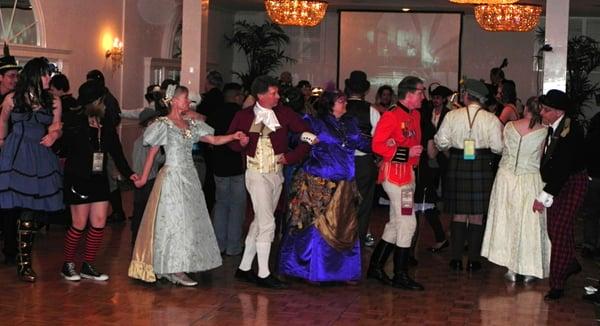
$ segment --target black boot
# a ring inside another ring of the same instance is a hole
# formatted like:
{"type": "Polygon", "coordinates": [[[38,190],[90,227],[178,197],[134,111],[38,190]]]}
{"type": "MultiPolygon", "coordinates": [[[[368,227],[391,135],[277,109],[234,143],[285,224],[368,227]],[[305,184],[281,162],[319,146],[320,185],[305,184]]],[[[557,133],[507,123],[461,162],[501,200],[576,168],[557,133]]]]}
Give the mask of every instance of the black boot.
{"type": "Polygon", "coordinates": [[[442,224],[440,220],[440,211],[436,208],[425,210],[424,214],[426,219],[431,227],[433,231],[435,236],[435,240],[438,244],[446,241],[446,236],[442,224]]]}
{"type": "Polygon", "coordinates": [[[424,287],[420,284],[411,279],[408,273],[408,263],[410,255],[410,248],[404,248],[396,247],[394,253],[394,277],[392,281],[392,286],[403,289],[423,291],[424,287]]]}
{"type": "Polygon", "coordinates": [[[467,270],[472,271],[477,271],[481,269],[481,265],[480,261],[481,255],[481,249],[483,238],[483,234],[484,226],[470,223],[468,227],[468,231],[469,241],[468,255],[469,259],[467,266],[467,270]]]}
{"type": "Polygon", "coordinates": [[[466,223],[462,222],[452,222],[451,227],[451,248],[452,260],[450,261],[450,265],[451,269],[456,270],[462,270],[462,258],[464,249],[464,245],[467,231],[467,227],[466,223]]]}
{"type": "Polygon", "coordinates": [[[37,276],[36,275],[32,268],[32,250],[34,234],[34,230],[33,211],[23,211],[21,214],[17,223],[18,228],[17,233],[18,248],[17,261],[17,272],[18,276],[22,281],[31,282],[35,282],[37,276]]]}
{"type": "Polygon", "coordinates": [[[389,276],[385,273],[384,269],[386,262],[395,246],[383,240],[380,240],[371,256],[369,267],[367,273],[367,278],[371,278],[376,279],[387,285],[391,285],[392,282],[389,276]]]}

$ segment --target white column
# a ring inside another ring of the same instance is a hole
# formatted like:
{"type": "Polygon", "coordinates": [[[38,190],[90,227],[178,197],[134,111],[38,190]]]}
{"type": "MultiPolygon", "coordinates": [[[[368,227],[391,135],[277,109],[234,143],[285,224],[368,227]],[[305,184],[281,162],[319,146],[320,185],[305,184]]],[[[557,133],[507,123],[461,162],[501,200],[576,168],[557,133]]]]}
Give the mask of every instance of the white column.
{"type": "Polygon", "coordinates": [[[182,45],[181,68],[181,85],[188,87],[191,94],[197,94],[202,92],[201,85],[205,75],[206,65],[206,40],[208,21],[208,10],[209,0],[183,0],[182,25],[182,45]]]}
{"type": "Polygon", "coordinates": [[[552,51],[544,53],[543,94],[552,89],[557,89],[566,91],[567,66],[568,32],[569,22],[569,8],[570,0],[546,0],[545,33],[545,43],[552,47],[552,51]]]}

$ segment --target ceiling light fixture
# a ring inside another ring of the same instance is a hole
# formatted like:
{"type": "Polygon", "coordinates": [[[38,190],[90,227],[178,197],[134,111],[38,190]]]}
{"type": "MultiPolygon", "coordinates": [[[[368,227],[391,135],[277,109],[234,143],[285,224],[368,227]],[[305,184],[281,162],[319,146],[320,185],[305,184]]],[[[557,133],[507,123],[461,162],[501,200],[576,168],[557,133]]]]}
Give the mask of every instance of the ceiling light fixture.
{"type": "Polygon", "coordinates": [[[325,15],[328,4],[326,1],[312,0],[265,0],[264,3],[268,16],[276,23],[280,25],[305,26],[315,26],[319,24],[325,15]]]}

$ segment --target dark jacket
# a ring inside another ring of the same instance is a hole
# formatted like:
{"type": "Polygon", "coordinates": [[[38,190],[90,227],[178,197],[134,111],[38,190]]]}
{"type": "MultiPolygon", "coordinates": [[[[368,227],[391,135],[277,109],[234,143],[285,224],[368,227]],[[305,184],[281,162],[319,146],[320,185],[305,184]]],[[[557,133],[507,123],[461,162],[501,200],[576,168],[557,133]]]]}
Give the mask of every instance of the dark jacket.
{"type": "MultiPolygon", "coordinates": [[[[269,134],[273,148],[275,154],[283,154],[289,165],[297,163],[304,159],[310,150],[310,145],[302,141],[294,150],[289,150],[288,143],[288,132],[299,133],[310,131],[308,126],[297,113],[285,106],[278,106],[273,109],[281,127],[274,132],[269,134]]],[[[248,107],[236,113],[236,114],[226,134],[233,133],[237,131],[242,131],[250,137],[249,143],[244,147],[241,146],[239,141],[231,141],[228,145],[232,150],[242,152],[243,157],[248,156],[254,157],[260,133],[250,132],[249,131],[255,118],[253,107],[248,107]]]]}
{"type": "Polygon", "coordinates": [[[554,196],[558,195],[561,189],[571,175],[575,175],[585,169],[584,151],[586,150],[584,146],[584,136],[583,129],[576,120],[565,116],[553,134],[551,142],[542,158],[541,171],[542,180],[546,183],[544,191],[554,196]]]}
{"type": "Polygon", "coordinates": [[[213,118],[216,113],[220,113],[219,110],[224,104],[224,96],[222,92],[219,88],[215,87],[210,90],[202,95],[202,101],[198,105],[196,109],[196,113],[197,112],[204,115],[209,119],[213,118]]]}
{"type": "MultiPolygon", "coordinates": [[[[238,152],[232,150],[226,145],[221,145],[219,146],[214,146],[212,150],[212,155],[210,155],[211,163],[215,175],[221,177],[228,177],[243,174],[245,169],[242,155],[238,152]]],[[[229,126],[234,118],[235,114],[241,110],[241,106],[235,103],[224,103],[221,107],[217,108],[219,113],[210,116],[206,121],[210,126],[214,128],[214,135],[225,135],[229,126]]]]}
{"type": "Polygon", "coordinates": [[[586,166],[589,176],[595,179],[597,178],[600,179],[600,113],[597,113],[591,120],[588,132],[585,139],[586,166]]]}
{"type": "MultiPolygon", "coordinates": [[[[77,178],[90,179],[92,176],[92,167],[93,153],[99,151],[98,144],[98,136],[97,129],[90,127],[88,122],[88,118],[81,110],[71,111],[63,112],[63,144],[62,153],[66,158],[64,172],[65,178],[77,178]]],[[[101,152],[110,154],[114,161],[117,168],[122,175],[128,178],[134,173],[127,162],[115,127],[111,119],[103,119],[101,131],[101,152]]],[[[104,154],[104,173],[106,173],[106,162],[107,156],[104,154]]]]}

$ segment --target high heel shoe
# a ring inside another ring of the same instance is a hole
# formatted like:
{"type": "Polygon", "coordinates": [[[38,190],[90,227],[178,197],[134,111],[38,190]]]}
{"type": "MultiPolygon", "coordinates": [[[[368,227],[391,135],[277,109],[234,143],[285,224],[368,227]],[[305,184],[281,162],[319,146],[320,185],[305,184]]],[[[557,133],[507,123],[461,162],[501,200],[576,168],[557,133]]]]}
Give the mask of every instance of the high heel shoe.
{"type": "Polygon", "coordinates": [[[444,240],[444,241],[440,243],[436,243],[436,246],[428,248],[428,250],[432,253],[440,253],[441,251],[449,246],[449,242],[448,240],[444,240]]]}

